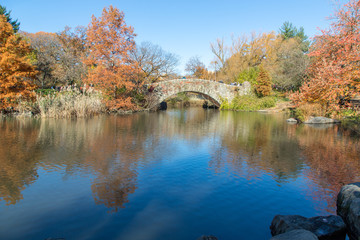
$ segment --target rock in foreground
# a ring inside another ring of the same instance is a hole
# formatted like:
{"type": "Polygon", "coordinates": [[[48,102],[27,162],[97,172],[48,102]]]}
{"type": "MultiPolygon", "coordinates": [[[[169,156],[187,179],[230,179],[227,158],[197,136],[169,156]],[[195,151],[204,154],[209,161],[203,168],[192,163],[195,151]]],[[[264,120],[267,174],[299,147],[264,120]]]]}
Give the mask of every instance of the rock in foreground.
{"type": "Polygon", "coordinates": [[[343,186],[340,191],[337,198],[337,214],[342,217],[347,226],[348,230],[348,234],[351,240],[356,240],[360,239],[360,182],[354,183],[343,186]]]}
{"type": "Polygon", "coordinates": [[[317,217],[307,218],[297,215],[276,215],[273,220],[270,227],[272,236],[274,236],[294,230],[298,229],[302,229],[307,230],[311,232],[317,236],[321,240],[329,239],[340,240],[344,240],[346,235],[346,226],[341,217],[332,215],[328,216],[321,216],[317,217]]]}
{"type": "Polygon", "coordinates": [[[316,235],[309,231],[302,229],[296,229],[298,230],[294,230],[281,234],[277,235],[271,238],[271,240],[318,240],[318,238],[316,235]]]}
{"type": "Polygon", "coordinates": [[[335,119],[325,118],[327,117],[313,117],[303,123],[308,124],[325,124],[336,123],[340,123],[340,121],[335,119]]]}

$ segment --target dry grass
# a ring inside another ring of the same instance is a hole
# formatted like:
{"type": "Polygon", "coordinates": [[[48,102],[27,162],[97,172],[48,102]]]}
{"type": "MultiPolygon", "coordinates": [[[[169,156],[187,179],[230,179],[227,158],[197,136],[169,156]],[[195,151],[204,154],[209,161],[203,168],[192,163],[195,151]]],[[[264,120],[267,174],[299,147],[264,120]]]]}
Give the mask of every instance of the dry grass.
{"type": "Polygon", "coordinates": [[[306,121],[312,117],[322,116],[326,116],[327,113],[323,106],[317,103],[305,103],[307,104],[300,105],[295,111],[295,117],[301,121],[303,122],[306,121]]]}
{"type": "Polygon", "coordinates": [[[39,113],[41,117],[58,118],[85,117],[94,115],[102,112],[105,110],[101,95],[99,92],[91,88],[85,86],[81,92],[79,88],[71,86],[62,88],[59,92],[51,93],[45,96],[37,95],[37,99],[32,107],[34,111],[39,113]]]}

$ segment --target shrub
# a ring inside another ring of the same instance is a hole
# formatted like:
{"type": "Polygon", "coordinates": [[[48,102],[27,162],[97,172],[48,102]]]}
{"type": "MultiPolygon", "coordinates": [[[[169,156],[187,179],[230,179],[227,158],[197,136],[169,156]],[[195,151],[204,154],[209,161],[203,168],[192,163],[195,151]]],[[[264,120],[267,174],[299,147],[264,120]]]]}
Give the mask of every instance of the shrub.
{"type": "Polygon", "coordinates": [[[230,104],[227,100],[223,100],[220,109],[228,110],[247,111],[255,111],[267,108],[275,107],[277,99],[274,97],[267,97],[259,98],[255,96],[251,95],[244,95],[242,96],[237,96],[233,99],[231,103],[230,104]]]}
{"type": "Polygon", "coordinates": [[[247,81],[251,83],[251,85],[255,85],[257,84],[256,80],[257,78],[259,73],[259,69],[256,67],[251,67],[251,68],[244,70],[238,75],[237,82],[242,83],[246,81],[247,81]]]}
{"type": "Polygon", "coordinates": [[[302,105],[301,105],[297,108],[294,111],[294,117],[302,122],[306,121],[307,120],[311,117],[324,116],[326,115],[326,111],[322,106],[321,104],[315,103],[307,103],[302,105]]]}

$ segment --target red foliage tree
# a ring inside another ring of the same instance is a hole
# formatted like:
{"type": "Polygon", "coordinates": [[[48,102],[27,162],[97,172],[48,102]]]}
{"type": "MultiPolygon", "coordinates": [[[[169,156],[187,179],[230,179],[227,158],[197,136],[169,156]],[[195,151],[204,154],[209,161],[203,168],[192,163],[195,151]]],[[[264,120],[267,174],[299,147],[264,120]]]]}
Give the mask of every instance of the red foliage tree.
{"type": "Polygon", "coordinates": [[[292,100],[299,105],[306,102],[313,103],[320,103],[329,113],[336,111],[347,106],[344,103],[358,93],[360,88],[360,0],[350,0],[344,7],[336,12],[334,16],[334,20],[331,25],[329,30],[322,30],[322,34],[316,37],[310,53],[309,54],[312,58],[312,62],[308,70],[310,77],[308,81],[302,86],[298,92],[291,96],[292,100]]]}
{"type": "Polygon", "coordinates": [[[89,68],[89,73],[85,82],[92,84],[97,88],[101,90],[108,100],[107,104],[110,109],[133,109],[137,107],[132,101],[132,95],[136,89],[137,85],[135,80],[138,68],[135,62],[130,59],[130,54],[135,48],[135,44],[134,39],[135,35],[132,27],[126,25],[124,18],[124,14],[112,6],[108,8],[104,8],[101,17],[97,18],[92,15],[92,20],[88,27],[87,34],[87,45],[89,53],[85,61],[89,68]]]}

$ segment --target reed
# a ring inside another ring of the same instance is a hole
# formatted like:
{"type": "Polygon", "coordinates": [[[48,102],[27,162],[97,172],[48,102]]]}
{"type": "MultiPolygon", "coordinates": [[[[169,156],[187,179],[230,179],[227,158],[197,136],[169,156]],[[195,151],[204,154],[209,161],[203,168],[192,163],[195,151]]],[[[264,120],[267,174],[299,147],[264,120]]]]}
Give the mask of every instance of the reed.
{"type": "Polygon", "coordinates": [[[59,92],[53,92],[46,95],[38,94],[33,108],[34,112],[39,113],[41,117],[58,118],[86,117],[98,114],[105,111],[105,107],[103,103],[101,93],[95,90],[91,87],[84,86],[81,89],[75,86],[69,86],[61,88],[59,92]]]}

